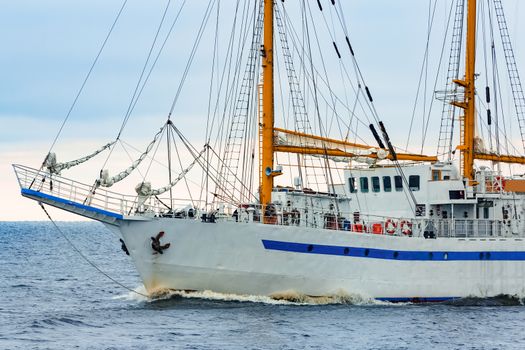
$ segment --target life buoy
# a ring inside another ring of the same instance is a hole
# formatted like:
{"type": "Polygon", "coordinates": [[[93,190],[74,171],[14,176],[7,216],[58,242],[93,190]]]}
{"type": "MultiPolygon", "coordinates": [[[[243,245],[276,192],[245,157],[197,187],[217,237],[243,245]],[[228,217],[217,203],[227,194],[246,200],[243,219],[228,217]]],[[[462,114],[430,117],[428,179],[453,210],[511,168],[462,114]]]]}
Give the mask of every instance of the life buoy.
{"type": "Polygon", "coordinates": [[[412,235],[412,224],[410,221],[406,220],[402,220],[400,223],[401,232],[405,235],[410,236],[412,235]]]}
{"type": "Polygon", "coordinates": [[[493,188],[495,192],[499,192],[505,189],[505,179],[501,176],[495,176],[494,179],[493,184],[493,188]]]}
{"type": "Polygon", "coordinates": [[[397,222],[392,219],[387,219],[385,223],[385,231],[389,234],[391,235],[395,233],[397,226],[397,222]]]}
{"type": "Polygon", "coordinates": [[[497,192],[501,191],[501,177],[499,176],[495,176],[493,182],[492,186],[494,191],[497,192]]]}

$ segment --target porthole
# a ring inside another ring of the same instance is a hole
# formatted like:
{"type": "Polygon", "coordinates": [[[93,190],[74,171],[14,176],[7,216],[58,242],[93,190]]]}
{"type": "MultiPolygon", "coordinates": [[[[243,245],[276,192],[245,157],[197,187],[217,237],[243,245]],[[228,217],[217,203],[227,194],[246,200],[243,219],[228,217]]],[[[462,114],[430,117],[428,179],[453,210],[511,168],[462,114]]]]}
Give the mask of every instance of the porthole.
{"type": "Polygon", "coordinates": [[[310,252],[314,251],[313,250],[313,245],[308,245],[307,247],[307,251],[310,252]]]}
{"type": "Polygon", "coordinates": [[[393,253],[393,257],[396,259],[397,259],[399,254],[397,251],[393,253]]]}
{"type": "Polygon", "coordinates": [[[443,255],[443,259],[446,260],[448,260],[448,253],[445,252],[443,255]]]}
{"type": "Polygon", "coordinates": [[[429,252],[429,259],[432,260],[433,258],[433,253],[431,252],[429,252]]]}
{"type": "Polygon", "coordinates": [[[349,248],[344,248],[344,255],[348,255],[349,253],[349,248]]]}
{"type": "Polygon", "coordinates": [[[369,249],[365,249],[364,254],[366,256],[370,255],[369,254],[369,249]]]}

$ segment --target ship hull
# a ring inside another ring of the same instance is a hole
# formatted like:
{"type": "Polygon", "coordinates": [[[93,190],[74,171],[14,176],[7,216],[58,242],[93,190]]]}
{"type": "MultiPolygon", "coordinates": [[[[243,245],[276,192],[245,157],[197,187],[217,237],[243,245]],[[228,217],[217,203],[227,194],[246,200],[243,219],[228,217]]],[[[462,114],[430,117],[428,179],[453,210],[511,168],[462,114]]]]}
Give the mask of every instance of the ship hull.
{"type": "Polygon", "coordinates": [[[446,238],[430,239],[369,234],[300,227],[228,222],[208,223],[188,219],[154,218],[146,221],[121,220],[118,226],[107,225],[121,233],[147,290],[151,293],[164,289],[185,290],[210,290],[215,292],[285,297],[291,293],[312,296],[346,295],[388,300],[442,300],[465,297],[490,297],[503,294],[525,296],[525,242],[518,238],[446,238]],[[161,244],[170,243],[170,247],[161,254],[155,254],[151,246],[151,237],[164,230],[161,244]]]}

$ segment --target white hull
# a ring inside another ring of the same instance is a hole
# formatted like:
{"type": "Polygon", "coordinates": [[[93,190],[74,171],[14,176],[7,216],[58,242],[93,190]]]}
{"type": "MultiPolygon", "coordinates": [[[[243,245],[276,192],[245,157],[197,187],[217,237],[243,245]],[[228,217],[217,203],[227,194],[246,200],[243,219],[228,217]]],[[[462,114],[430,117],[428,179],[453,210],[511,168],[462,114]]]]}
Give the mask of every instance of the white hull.
{"type": "Polygon", "coordinates": [[[122,220],[119,226],[107,225],[112,229],[120,231],[148,291],[153,292],[160,289],[193,290],[208,290],[227,293],[276,296],[292,292],[311,296],[352,295],[391,300],[441,300],[471,296],[488,297],[503,294],[525,296],[525,241],[520,238],[446,238],[430,239],[368,234],[299,227],[228,222],[206,223],[195,220],[164,218],[155,218],[150,220],[122,220]],[[150,239],[160,231],[166,231],[161,243],[171,243],[171,247],[162,254],[153,254],[150,239]],[[263,240],[278,241],[274,246],[264,246],[263,240]],[[304,249],[310,244],[312,251],[304,249]],[[364,249],[370,249],[365,257],[364,249]],[[420,258],[412,258],[415,253],[420,258]]]}

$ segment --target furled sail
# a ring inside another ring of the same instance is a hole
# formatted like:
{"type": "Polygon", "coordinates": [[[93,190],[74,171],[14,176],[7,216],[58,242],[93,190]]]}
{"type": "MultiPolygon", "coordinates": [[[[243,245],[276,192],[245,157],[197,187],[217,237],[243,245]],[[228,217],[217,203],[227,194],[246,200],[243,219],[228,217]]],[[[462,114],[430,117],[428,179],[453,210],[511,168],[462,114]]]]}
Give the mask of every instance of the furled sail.
{"type": "Polygon", "coordinates": [[[61,171],[65,170],[83,163],[89,160],[110,147],[115,144],[116,140],[103,146],[92,153],[88,155],[78,159],[69,162],[57,163],[56,153],[52,152],[48,153],[44,162],[44,165],[51,174],[60,175],[61,171]]]}
{"type": "Polygon", "coordinates": [[[147,156],[154,146],[164,130],[165,126],[163,126],[150,143],[147,147],[144,153],[142,153],[138,159],[133,162],[130,166],[116,175],[112,177],[109,176],[109,171],[106,169],[101,171],[100,177],[97,181],[97,186],[110,187],[116,183],[122,180],[132,173],[141,163],[147,156]]]}
{"type": "Polygon", "coordinates": [[[193,162],[179,174],[179,176],[172,181],[167,185],[163,187],[156,189],[151,189],[151,182],[141,182],[134,188],[138,196],[138,207],[141,207],[149,197],[153,196],[157,196],[162,194],[166,192],[171,188],[175,186],[193,167],[202,156],[205,152],[208,147],[207,145],[195,158],[193,162]]]}
{"type": "Polygon", "coordinates": [[[345,153],[354,155],[350,157],[346,156],[327,156],[323,154],[314,154],[311,156],[324,158],[327,157],[333,161],[347,163],[350,161],[354,161],[362,163],[373,164],[388,157],[388,152],[384,149],[372,147],[367,148],[347,146],[340,143],[313,139],[298,135],[288,134],[280,132],[276,132],[276,145],[300,147],[305,147],[305,140],[308,139],[308,147],[316,147],[322,149],[330,149],[339,150],[345,153]],[[376,158],[366,157],[375,154],[376,158]]]}

